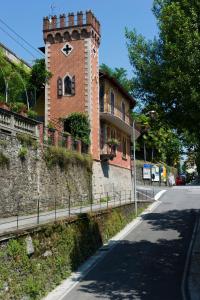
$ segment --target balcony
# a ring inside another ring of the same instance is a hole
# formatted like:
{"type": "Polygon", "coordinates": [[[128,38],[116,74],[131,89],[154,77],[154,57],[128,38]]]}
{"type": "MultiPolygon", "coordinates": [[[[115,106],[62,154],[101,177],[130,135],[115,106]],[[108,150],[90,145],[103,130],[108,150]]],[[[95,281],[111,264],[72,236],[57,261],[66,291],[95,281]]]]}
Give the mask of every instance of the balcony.
{"type": "Polygon", "coordinates": [[[0,108],[0,131],[2,131],[9,134],[14,134],[14,136],[17,132],[20,133],[27,133],[31,135],[36,138],[38,137],[38,129],[37,127],[40,123],[36,121],[25,117],[10,111],[0,108]]]}
{"type": "Polygon", "coordinates": [[[100,160],[103,161],[113,160],[114,157],[116,157],[116,146],[113,145],[111,146],[107,144],[104,144],[103,148],[100,151],[100,160]]]}
{"type": "MultiPolygon", "coordinates": [[[[114,109],[114,114],[111,113],[110,105],[108,105],[108,110],[104,110],[101,107],[100,114],[100,119],[108,122],[112,124],[128,135],[130,136],[132,135],[133,127],[131,126],[131,122],[130,117],[126,114],[125,113],[125,118],[123,121],[121,109],[120,111],[116,106],[114,109]]],[[[140,136],[140,132],[136,129],[136,139],[140,136]]]]}

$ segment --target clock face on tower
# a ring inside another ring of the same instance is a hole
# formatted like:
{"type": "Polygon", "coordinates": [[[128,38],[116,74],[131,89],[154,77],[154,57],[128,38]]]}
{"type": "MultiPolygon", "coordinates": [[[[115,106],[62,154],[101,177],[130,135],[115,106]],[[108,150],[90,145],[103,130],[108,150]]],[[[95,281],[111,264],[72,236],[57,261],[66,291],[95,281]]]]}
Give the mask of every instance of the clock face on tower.
{"type": "Polygon", "coordinates": [[[66,43],[61,50],[64,55],[67,56],[73,51],[73,47],[68,43],[66,43]]]}

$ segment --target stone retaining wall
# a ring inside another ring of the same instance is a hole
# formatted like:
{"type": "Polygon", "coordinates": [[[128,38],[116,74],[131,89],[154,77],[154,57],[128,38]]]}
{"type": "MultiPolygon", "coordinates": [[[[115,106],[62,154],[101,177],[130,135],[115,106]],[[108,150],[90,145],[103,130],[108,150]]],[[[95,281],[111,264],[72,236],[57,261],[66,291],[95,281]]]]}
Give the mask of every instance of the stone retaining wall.
{"type": "Polygon", "coordinates": [[[67,207],[69,196],[71,196],[72,201],[77,201],[79,195],[85,194],[89,195],[91,183],[90,174],[87,169],[87,168],[78,164],[69,164],[69,168],[63,171],[57,166],[53,166],[52,168],[48,168],[44,159],[44,150],[40,147],[27,147],[27,154],[24,160],[19,157],[20,150],[22,146],[16,137],[4,133],[0,133],[0,154],[3,154],[3,157],[9,159],[7,164],[2,163],[0,158],[0,217],[4,217],[16,215],[19,210],[19,214],[25,214],[36,213],[39,205],[40,211],[52,209],[57,205],[58,208],[67,207]]]}

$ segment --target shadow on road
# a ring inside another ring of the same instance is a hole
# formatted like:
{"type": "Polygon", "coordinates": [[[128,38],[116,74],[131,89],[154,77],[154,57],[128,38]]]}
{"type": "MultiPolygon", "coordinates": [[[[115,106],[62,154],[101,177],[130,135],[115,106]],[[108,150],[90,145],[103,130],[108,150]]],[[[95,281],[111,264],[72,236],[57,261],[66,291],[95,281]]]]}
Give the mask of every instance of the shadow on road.
{"type": "Polygon", "coordinates": [[[78,295],[81,291],[81,297],[76,299],[114,299],[112,300],[127,299],[156,300],[181,300],[181,285],[186,255],[190,240],[197,211],[193,210],[173,210],[163,213],[154,213],[146,214],[143,218],[145,222],[141,226],[140,230],[136,230],[128,235],[126,239],[120,242],[96,267],[91,270],[78,287],[78,295]],[[172,234],[176,231],[176,235],[172,234]]]}

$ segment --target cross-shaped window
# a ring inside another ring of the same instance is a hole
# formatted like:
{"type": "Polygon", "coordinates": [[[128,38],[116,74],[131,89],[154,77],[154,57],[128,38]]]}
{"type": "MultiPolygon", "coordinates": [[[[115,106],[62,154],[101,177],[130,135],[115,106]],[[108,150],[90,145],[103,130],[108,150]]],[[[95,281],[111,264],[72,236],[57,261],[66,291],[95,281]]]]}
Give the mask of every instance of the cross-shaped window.
{"type": "Polygon", "coordinates": [[[61,50],[63,53],[64,54],[67,56],[72,52],[73,48],[70,44],[66,43],[68,44],[65,44],[65,45],[61,50]]]}

